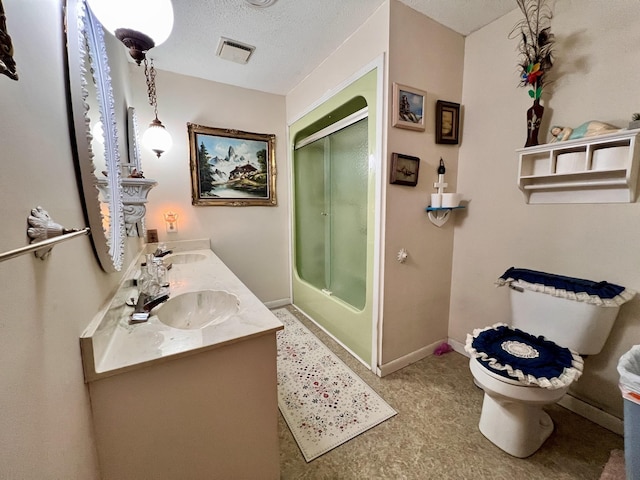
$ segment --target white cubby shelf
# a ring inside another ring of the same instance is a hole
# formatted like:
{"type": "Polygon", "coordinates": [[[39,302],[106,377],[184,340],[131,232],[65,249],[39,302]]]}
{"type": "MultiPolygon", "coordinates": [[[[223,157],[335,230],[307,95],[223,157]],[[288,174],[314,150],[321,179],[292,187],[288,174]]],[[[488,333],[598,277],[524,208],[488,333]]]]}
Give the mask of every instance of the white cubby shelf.
{"type": "Polygon", "coordinates": [[[527,204],[585,203],[629,203],[635,201],[638,172],[639,151],[637,141],[640,129],[620,131],[608,134],[529,147],[516,150],[519,157],[518,186],[523,193],[527,204]]]}

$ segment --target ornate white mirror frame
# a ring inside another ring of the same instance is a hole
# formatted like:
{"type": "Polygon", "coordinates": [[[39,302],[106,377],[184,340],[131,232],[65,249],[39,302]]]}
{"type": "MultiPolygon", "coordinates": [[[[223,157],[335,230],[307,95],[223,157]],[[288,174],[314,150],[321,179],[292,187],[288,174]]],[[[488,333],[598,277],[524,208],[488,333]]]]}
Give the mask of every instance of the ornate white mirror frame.
{"type": "Polygon", "coordinates": [[[85,211],[92,234],[93,245],[101,267],[107,272],[120,271],[123,265],[125,230],[122,196],[120,162],[113,92],[102,26],[93,17],[84,0],[67,0],[66,17],[67,47],[70,108],[73,120],[72,137],[75,147],[83,194],[85,211]],[[99,116],[104,134],[105,172],[96,171],[95,155],[92,146],[91,116],[95,122],[98,117],[90,109],[88,81],[95,85],[99,116]],[[99,184],[103,184],[101,202],[99,184]]]}

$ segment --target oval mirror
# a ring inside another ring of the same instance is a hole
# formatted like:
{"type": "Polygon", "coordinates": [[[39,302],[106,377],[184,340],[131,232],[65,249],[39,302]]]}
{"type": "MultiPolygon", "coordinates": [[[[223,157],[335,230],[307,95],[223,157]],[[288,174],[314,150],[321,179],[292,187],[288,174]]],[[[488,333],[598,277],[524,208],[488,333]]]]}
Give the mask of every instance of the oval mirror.
{"type": "Polygon", "coordinates": [[[109,68],[102,26],[93,17],[84,0],[67,0],[66,17],[69,94],[71,113],[73,121],[72,135],[80,176],[85,210],[90,228],[94,249],[103,270],[110,272],[122,270],[125,232],[121,185],[120,180],[121,175],[114,101],[109,68]]]}

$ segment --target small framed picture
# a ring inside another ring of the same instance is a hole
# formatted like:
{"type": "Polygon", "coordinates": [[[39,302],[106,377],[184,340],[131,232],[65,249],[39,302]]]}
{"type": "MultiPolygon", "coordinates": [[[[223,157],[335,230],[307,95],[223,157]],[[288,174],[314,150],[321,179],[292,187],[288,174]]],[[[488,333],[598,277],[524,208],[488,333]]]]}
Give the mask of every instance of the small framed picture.
{"type": "Polygon", "coordinates": [[[425,121],[424,114],[425,110],[426,92],[421,90],[396,83],[393,83],[393,113],[392,126],[419,131],[425,131],[425,121]]]}
{"type": "Polygon", "coordinates": [[[390,179],[390,183],[409,186],[417,186],[418,178],[420,159],[416,157],[397,153],[393,153],[391,158],[390,179]]]}
{"type": "Polygon", "coordinates": [[[459,144],[459,122],[460,104],[438,100],[436,104],[436,143],[441,144],[459,144]]]}

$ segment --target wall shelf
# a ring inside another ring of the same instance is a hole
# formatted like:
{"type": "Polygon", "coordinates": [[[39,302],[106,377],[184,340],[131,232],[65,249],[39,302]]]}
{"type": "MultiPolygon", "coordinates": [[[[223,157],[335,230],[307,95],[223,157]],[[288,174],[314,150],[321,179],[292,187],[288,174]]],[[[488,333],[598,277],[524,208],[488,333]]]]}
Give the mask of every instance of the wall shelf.
{"type": "Polygon", "coordinates": [[[436,226],[440,227],[446,223],[449,218],[451,211],[465,208],[465,206],[449,207],[432,207],[431,206],[424,208],[427,213],[430,221],[436,226]]]}
{"type": "Polygon", "coordinates": [[[637,144],[640,129],[624,130],[609,134],[518,149],[519,160],[518,177],[518,186],[525,196],[525,202],[532,204],[578,203],[627,203],[635,201],[640,153],[637,144]]]}

